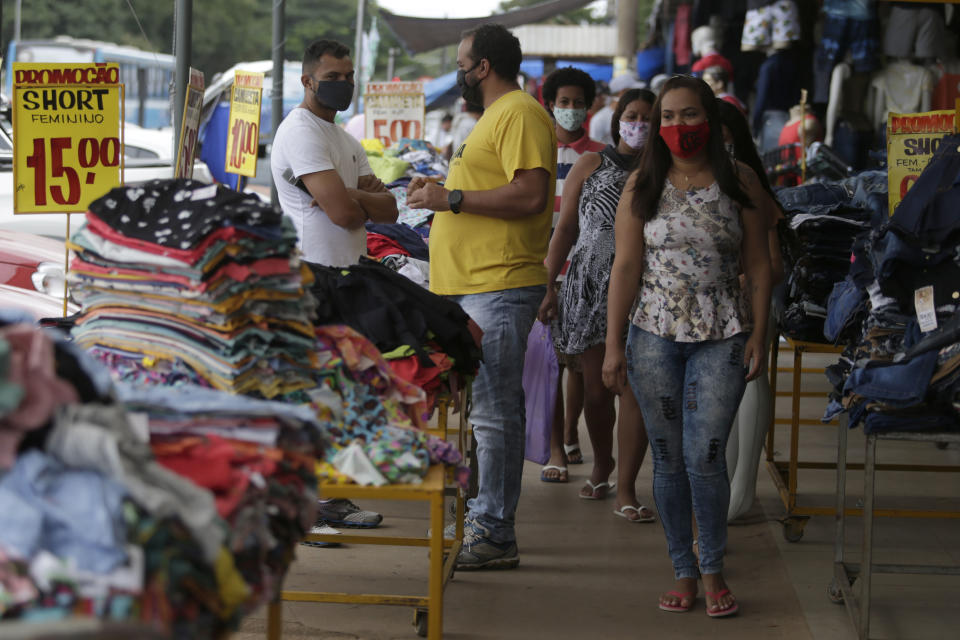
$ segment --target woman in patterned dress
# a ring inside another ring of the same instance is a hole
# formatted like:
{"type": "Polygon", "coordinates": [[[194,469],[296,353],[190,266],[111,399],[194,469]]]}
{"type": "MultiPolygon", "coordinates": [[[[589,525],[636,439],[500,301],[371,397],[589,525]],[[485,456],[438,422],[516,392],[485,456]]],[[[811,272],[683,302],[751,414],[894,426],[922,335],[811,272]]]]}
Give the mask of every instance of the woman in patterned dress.
{"type": "Polygon", "coordinates": [[[604,387],[601,375],[606,330],[607,287],[614,256],[614,214],[630,169],[646,141],[650,114],[655,97],[649,90],[633,89],[622,95],[612,118],[612,131],[616,142],[597,153],[588,153],[581,157],[569,172],[562,196],[560,217],[547,255],[548,282],[555,282],[569,254],[570,263],[560,294],[550,287],[537,314],[543,323],[553,322],[555,346],[561,355],[578,356],[584,379],[584,415],[594,454],[593,471],[578,495],[584,499],[603,499],[616,487],[615,513],[631,522],[653,522],[654,513],[638,501],[636,494],[636,478],[648,444],[639,409],[631,396],[621,397],[618,434],[618,483],[610,484],[608,480],[615,467],[612,451],[613,429],[617,416],[613,393],[604,387]]]}
{"type": "Polygon", "coordinates": [[[676,76],[667,81],[652,112],[650,138],[637,169],[630,175],[617,210],[615,226],[616,249],[608,296],[608,323],[603,378],[607,387],[620,392],[629,384],[642,411],[654,459],[654,494],[677,583],[658,600],[661,610],[688,612],[695,602],[699,577],[703,577],[707,616],[733,616],[740,608],[722,576],[730,490],[724,454],[731,424],[747,382],[762,374],[771,285],[766,213],[760,206],[766,196],[753,169],[731,158],[724,147],[722,126],[715,98],[706,82],[687,76],[676,76]],[[640,292],[625,345],[622,335],[639,287],[640,292]],[[692,510],[697,521],[699,558],[693,553],[692,510]],[[746,277],[743,292],[738,277],[742,270],[746,277]]]}

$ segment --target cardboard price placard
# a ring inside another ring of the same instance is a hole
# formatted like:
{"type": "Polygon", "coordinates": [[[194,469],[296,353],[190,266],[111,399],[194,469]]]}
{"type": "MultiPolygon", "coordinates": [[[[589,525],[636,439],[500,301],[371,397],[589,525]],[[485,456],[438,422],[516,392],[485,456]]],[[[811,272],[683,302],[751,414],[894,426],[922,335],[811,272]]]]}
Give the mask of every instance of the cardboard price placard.
{"type": "Polygon", "coordinates": [[[425,99],[422,82],[381,82],[367,84],[364,96],[365,130],[364,138],[378,138],[387,148],[403,138],[422,139],[424,134],[425,110],[425,99]]]}
{"type": "Polygon", "coordinates": [[[953,109],[920,113],[900,114],[891,112],[888,117],[887,138],[888,191],[889,207],[889,214],[893,215],[895,209],[926,167],[943,138],[955,130],[956,113],[953,109]]]}
{"type": "Polygon", "coordinates": [[[190,72],[190,83],[187,88],[180,134],[177,149],[177,159],[175,169],[175,178],[193,178],[193,173],[202,104],[205,88],[204,73],[191,67],[190,72]]]}
{"type": "Polygon", "coordinates": [[[235,74],[235,79],[231,95],[225,170],[232,173],[252,177],[256,175],[263,80],[264,74],[237,70],[235,74]]]}
{"type": "Polygon", "coordinates": [[[119,65],[114,63],[79,64],[63,63],[13,63],[14,213],[76,212],[85,210],[89,203],[122,183],[123,157],[122,141],[123,135],[123,88],[119,81],[119,65]]]}

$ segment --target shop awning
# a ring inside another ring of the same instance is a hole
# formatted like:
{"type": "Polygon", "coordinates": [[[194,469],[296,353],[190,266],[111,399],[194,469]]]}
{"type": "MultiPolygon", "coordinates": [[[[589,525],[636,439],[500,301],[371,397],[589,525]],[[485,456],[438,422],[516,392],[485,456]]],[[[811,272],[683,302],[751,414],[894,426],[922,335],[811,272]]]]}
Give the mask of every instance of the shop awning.
{"type": "Polygon", "coordinates": [[[401,44],[410,55],[432,50],[444,46],[459,43],[463,31],[474,28],[486,23],[497,23],[509,28],[542,21],[559,14],[579,8],[588,4],[592,0],[551,0],[533,6],[484,17],[457,19],[431,18],[420,18],[393,14],[383,9],[379,10],[379,15],[395,35],[401,44]]]}

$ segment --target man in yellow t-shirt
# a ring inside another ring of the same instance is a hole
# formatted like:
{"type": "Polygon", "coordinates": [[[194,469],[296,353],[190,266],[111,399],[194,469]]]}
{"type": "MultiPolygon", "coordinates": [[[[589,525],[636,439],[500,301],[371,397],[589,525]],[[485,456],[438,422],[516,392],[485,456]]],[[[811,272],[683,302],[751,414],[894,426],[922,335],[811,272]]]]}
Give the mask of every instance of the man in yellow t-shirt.
{"type": "Polygon", "coordinates": [[[464,545],[457,559],[457,569],[513,568],[519,564],[515,532],[515,513],[520,493],[525,433],[525,405],[521,379],[528,334],[545,291],[547,276],[544,264],[549,241],[556,176],[556,131],[545,109],[516,83],[522,56],[518,39],[500,25],[487,24],[465,34],[457,50],[458,82],[466,102],[482,104],[485,111],[464,143],[454,151],[449,175],[444,187],[416,178],[408,186],[408,205],[437,211],[430,234],[430,290],[457,301],[483,331],[483,362],[472,387],[473,403],[470,417],[477,443],[478,496],[470,502],[464,545]]]}

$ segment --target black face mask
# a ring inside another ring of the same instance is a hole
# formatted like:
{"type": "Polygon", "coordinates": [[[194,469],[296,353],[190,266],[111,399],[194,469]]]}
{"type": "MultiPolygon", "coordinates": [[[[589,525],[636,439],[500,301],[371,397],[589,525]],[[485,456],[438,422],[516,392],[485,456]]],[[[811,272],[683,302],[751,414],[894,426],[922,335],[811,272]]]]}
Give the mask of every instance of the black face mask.
{"type": "Polygon", "coordinates": [[[461,69],[457,71],[457,84],[461,91],[462,96],[467,103],[483,104],[482,93],[479,86],[479,82],[472,86],[467,83],[466,75],[478,67],[480,63],[478,61],[474,66],[467,70],[461,69]]]}
{"type": "Polygon", "coordinates": [[[320,81],[314,80],[315,84],[314,94],[318,102],[325,107],[338,111],[344,111],[349,107],[352,102],[355,84],[348,81],[320,81]]]}

